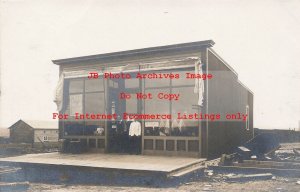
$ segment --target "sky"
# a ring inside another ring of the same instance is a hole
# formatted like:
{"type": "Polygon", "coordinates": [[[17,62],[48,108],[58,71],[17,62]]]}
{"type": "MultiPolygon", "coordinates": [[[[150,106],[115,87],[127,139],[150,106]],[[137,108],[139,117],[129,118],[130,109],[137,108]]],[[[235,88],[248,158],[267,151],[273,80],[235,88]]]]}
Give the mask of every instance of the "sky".
{"type": "Polygon", "coordinates": [[[20,119],[51,120],[53,112],[57,112],[53,100],[55,87],[58,80],[58,66],[53,64],[50,60],[134,49],[211,39],[216,42],[213,49],[238,72],[240,80],[254,92],[254,127],[273,129],[281,129],[298,128],[300,123],[300,64],[298,58],[300,54],[300,0],[254,0],[250,1],[242,0],[163,0],[159,1],[133,0],[118,1],[114,0],[42,0],[0,0],[0,82],[1,86],[0,107],[0,127],[7,127],[20,119]]]}

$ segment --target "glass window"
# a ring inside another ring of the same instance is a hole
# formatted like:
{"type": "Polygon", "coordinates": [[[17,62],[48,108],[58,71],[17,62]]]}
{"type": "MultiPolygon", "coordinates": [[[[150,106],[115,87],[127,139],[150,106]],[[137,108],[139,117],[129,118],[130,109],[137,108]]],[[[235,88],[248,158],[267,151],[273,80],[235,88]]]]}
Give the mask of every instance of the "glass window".
{"type": "Polygon", "coordinates": [[[136,93],[126,93],[131,95],[131,98],[129,99],[124,100],[126,101],[126,112],[130,114],[136,114],[139,112],[137,111],[138,107],[137,108],[138,101],[136,95],[136,93]]]}
{"type": "Polygon", "coordinates": [[[125,88],[139,88],[139,80],[133,76],[133,78],[131,79],[126,79],[125,82],[125,88]]]}
{"type": "Polygon", "coordinates": [[[43,136],[43,140],[46,141],[48,141],[48,136],[43,136]]]}
{"type": "MultiPolygon", "coordinates": [[[[145,87],[146,93],[151,92],[153,95],[153,99],[145,101],[145,113],[162,114],[172,114],[172,120],[160,120],[157,126],[151,126],[147,127],[145,122],[145,129],[144,131],[145,135],[160,136],[198,136],[198,120],[183,120],[177,119],[177,113],[184,113],[191,114],[199,111],[198,109],[193,107],[197,105],[198,95],[194,93],[194,87],[195,79],[186,79],[186,72],[193,73],[195,72],[192,69],[180,71],[176,70],[171,71],[174,74],[179,74],[181,78],[177,79],[172,79],[172,84],[170,85],[170,79],[145,79],[145,87]],[[158,93],[170,93],[175,94],[180,94],[180,99],[177,101],[168,102],[170,101],[162,100],[157,98],[158,93]],[[170,88],[158,88],[163,86],[166,86],[170,88]],[[172,109],[172,111],[169,110],[172,109]]],[[[165,73],[170,73],[169,71],[165,71],[165,73]]]]}
{"type": "Polygon", "coordinates": [[[69,93],[79,93],[83,92],[83,79],[71,79],[69,85],[69,93]]]}
{"type": "Polygon", "coordinates": [[[165,100],[159,99],[157,97],[158,94],[162,92],[165,93],[169,93],[169,89],[168,88],[164,88],[162,89],[156,89],[148,90],[148,92],[152,93],[153,97],[152,99],[145,100],[145,112],[148,114],[170,114],[170,102],[165,100]]]}
{"type": "MultiPolygon", "coordinates": [[[[160,99],[157,98],[158,93],[169,93],[171,89],[167,88],[162,88],[164,89],[152,89],[147,92],[151,92],[153,96],[153,99],[145,100],[145,113],[148,114],[170,114],[170,103],[171,102],[160,99]]],[[[170,135],[170,122],[169,118],[164,120],[160,120],[156,122],[150,123],[149,122],[145,123],[145,128],[144,133],[145,135],[160,136],[165,136],[170,135]]]]}
{"type": "Polygon", "coordinates": [[[70,106],[70,115],[74,115],[76,113],[82,113],[83,111],[83,105],[82,107],[83,99],[83,94],[72,94],[74,95],[70,95],[70,100],[69,98],[70,106]]]}
{"type": "Polygon", "coordinates": [[[175,79],[176,78],[172,79],[172,86],[176,86],[189,85],[194,85],[195,83],[195,79],[190,79],[186,78],[186,73],[193,73],[194,75],[194,71],[190,70],[186,70],[188,71],[173,71],[173,73],[177,73],[181,76],[179,77],[181,78],[175,79]]]}
{"type": "Polygon", "coordinates": [[[85,113],[103,113],[105,112],[105,108],[104,93],[86,93],[85,98],[85,113]]]}
{"type": "Polygon", "coordinates": [[[85,79],[85,92],[89,92],[104,91],[104,88],[103,79],[101,78],[97,79],[85,79]]]}
{"type": "MultiPolygon", "coordinates": [[[[69,105],[68,110],[70,115],[70,120],[75,118],[74,114],[78,113],[82,114],[83,112],[88,113],[92,113],[96,114],[101,113],[105,113],[105,108],[104,91],[103,80],[102,78],[98,79],[85,79],[82,78],[78,79],[71,79],[66,82],[69,82],[69,105]]],[[[74,120],[73,122],[69,121],[65,122],[64,127],[64,135],[104,135],[105,121],[94,120],[89,121],[81,120],[74,120]]]]}
{"type": "Polygon", "coordinates": [[[171,135],[178,136],[198,136],[198,121],[194,119],[190,120],[177,119],[177,113],[186,114],[192,114],[196,112],[198,112],[196,108],[195,110],[192,106],[197,104],[198,95],[193,92],[194,88],[195,87],[189,86],[191,87],[186,87],[172,88],[172,93],[179,93],[180,95],[180,100],[172,102],[172,115],[174,119],[172,121],[172,131],[171,135]]]}
{"type": "Polygon", "coordinates": [[[70,136],[83,135],[84,133],[84,124],[83,122],[73,121],[67,121],[69,122],[65,122],[64,127],[64,135],[66,136],[70,136]]]}
{"type": "Polygon", "coordinates": [[[197,112],[194,108],[193,110],[193,105],[197,105],[198,96],[199,95],[194,93],[194,87],[190,87],[184,87],[172,88],[172,93],[175,94],[180,94],[180,99],[172,102],[172,112],[173,114],[177,114],[179,112],[183,113],[185,112],[192,113],[197,112]]]}
{"type": "Polygon", "coordinates": [[[170,86],[170,79],[150,79],[146,78],[145,81],[145,86],[148,88],[166,87],[170,86]]]}

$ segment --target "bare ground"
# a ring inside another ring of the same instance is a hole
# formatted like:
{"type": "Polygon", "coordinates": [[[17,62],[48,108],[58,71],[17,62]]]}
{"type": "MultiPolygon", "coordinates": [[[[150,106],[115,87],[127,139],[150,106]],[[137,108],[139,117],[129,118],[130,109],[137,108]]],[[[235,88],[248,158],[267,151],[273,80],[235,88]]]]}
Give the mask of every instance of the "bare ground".
{"type": "Polygon", "coordinates": [[[293,192],[300,192],[300,185],[296,183],[300,178],[276,178],[276,179],[260,181],[253,181],[240,183],[238,182],[235,183],[221,182],[197,181],[183,184],[178,187],[168,188],[162,188],[140,187],[111,186],[103,186],[81,185],[61,185],[39,184],[31,184],[29,190],[27,190],[31,192],[36,191],[48,191],[61,192],[72,191],[76,192],[87,191],[92,191],[115,192],[121,191],[128,192],[141,192],[139,191],[148,192],[157,192],[161,191],[174,192],[191,192],[208,191],[212,191],[229,192],[233,191],[270,192],[282,192],[286,191],[293,192]]]}

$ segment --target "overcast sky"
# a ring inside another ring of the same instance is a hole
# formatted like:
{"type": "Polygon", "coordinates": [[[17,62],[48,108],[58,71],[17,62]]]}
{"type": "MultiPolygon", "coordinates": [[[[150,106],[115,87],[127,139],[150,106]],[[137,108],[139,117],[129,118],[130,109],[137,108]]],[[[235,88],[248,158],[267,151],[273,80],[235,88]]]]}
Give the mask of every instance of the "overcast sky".
{"type": "Polygon", "coordinates": [[[118,51],[211,39],[216,42],[214,49],[224,59],[238,72],[240,80],[254,92],[254,126],[262,128],[293,128],[299,126],[300,114],[300,65],[299,61],[300,53],[300,0],[254,0],[250,1],[242,0],[199,0],[195,1],[181,0],[155,1],[127,0],[119,1],[111,0],[105,1],[97,0],[45,0],[41,1],[21,0],[0,0],[0,45],[1,83],[2,93],[0,102],[0,126],[5,128],[21,118],[27,119],[50,120],[57,107],[52,101],[56,84],[58,80],[58,68],[50,60],[118,51]]]}

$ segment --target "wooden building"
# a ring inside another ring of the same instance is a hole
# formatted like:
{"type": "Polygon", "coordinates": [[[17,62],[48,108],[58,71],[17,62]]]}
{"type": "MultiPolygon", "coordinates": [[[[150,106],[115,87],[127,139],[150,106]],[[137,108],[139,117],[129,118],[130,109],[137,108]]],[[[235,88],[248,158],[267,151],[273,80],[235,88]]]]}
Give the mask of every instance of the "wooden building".
{"type": "Polygon", "coordinates": [[[58,141],[58,122],[52,121],[35,121],[23,120],[19,120],[11,126],[9,127],[10,133],[10,141],[13,143],[25,143],[34,144],[44,142],[50,142],[57,143],[58,141]]]}
{"type": "Polygon", "coordinates": [[[213,40],[202,41],[118,52],[56,60],[52,61],[60,67],[60,78],[57,90],[56,101],[61,119],[59,125],[60,137],[68,141],[76,141],[82,143],[89,151],[108,152],[130,152],[129,148],[139,147],[141,154],[158,155],[190,156],[195,157],[212,157],[232,150],[238,145],[245,142],[253,137],[253,93],[238,80],[238,74],[211,48],[214,44],[213,40]],[[123,122],[126,129],[126,119],[123,115],[124,113],[133,114],[168,114],[172,115],[171,119],[139,119],[141,126],[141,142],[137,141],[136,145],[130,145],[122,135],[118,135],[115,131],[119,124],[123,122]],[[87,114],[116,114],[117,118],[93,119],[91,116],[78,120],[78,114],[87,114]],[[187,114],[198,117],[193,119],[177,118],[187,114]],[[87,77],[93,71],[95,79],[87,77]],[[199,77],[197,78],[187,78],[188,74],[199,77]],[[126,93],[127,99],[122,98],[122,93],[126,93]],[[242,114],[248,117],[241,121],[242,114]],[[178,77],[170,78],[171,74],[178,77]],[[69,116],[63,119],[63,114],[69,116]],[[153,98],[149,99],[149,92],[153,98]],[[100,134],[97,130],[103,130],[100,134]],[[137,93],[143,94],[138,97],[137,93]],[[178,99],[174,98],[177,93],[178,99]]]}

